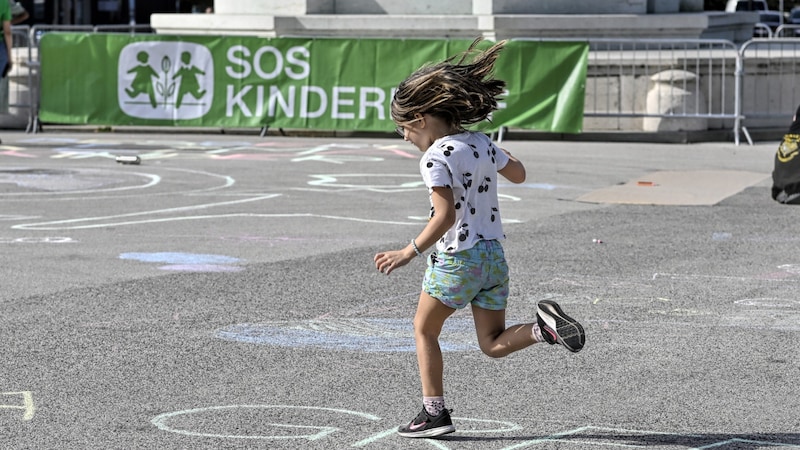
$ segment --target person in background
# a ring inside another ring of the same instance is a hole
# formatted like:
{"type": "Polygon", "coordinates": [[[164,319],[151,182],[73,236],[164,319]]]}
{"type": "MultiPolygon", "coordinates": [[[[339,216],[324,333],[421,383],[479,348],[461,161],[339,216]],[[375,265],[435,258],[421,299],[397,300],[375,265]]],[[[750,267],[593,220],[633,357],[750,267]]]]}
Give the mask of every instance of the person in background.
{"type": "Polygon", "coordinates": [[[773,182],[771,193],[773,199],[779,203],[788,204],[800,204],[800,106],[798,106],[789,128],[783,138],[779,146],[774,159],[774,169],[772,174],[773,182]]]}
{"type": "Polygon", "coordinates": [[[30,16],[26,9],[17,1],[12,0],[8,0],[10,12],[11,12],[11,26],[16,25],[26,21],[30,16]]]}
{"type": "Polygon", "coordinates": [[[5,45],[0,46],[0,67],[2,78],[6,78],[12,67],[11,56],[12,44],[11,19],[11,11],[8,3],[0,1],[0,22],[2,23],[3,33],[3,40],[5,45]]]}

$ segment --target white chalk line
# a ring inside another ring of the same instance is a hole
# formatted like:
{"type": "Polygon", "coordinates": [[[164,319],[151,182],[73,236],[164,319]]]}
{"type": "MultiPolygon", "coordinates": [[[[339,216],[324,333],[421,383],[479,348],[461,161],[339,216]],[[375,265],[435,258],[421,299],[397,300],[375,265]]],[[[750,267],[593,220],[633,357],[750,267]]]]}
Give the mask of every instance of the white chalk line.
{"type": "Polygon", "coordinates": [[[778,279],[758,277],[736,276],[708,275],[692,274],[659,273],[653,273],[652,280],[660,278],[664,278],[676,280],[692,280],[711,279],[728,280],[750,282],[755,281],[788,283],[795,283],[800,282],[800,279],[782,278],[778,279]]]}
{"type": "Polygon", "coordinates": [[[129,217],[143,216],[172,213],[204,209],[220,206],[224,206],[251,202],[269,199],[280,196],[282,194],[270,194],[251,198],[212,203],[146,211],[116,215],[63,220],[26,224],[18,224],[11,227],[12,229],[31,230],[68,230],[107,227],[109,226],[159,222],[178,220],[185,220],[190,218],[184,217],[174,217],[158,219],[149,219],[138,221],[132,221],[113,223],[104,223],[88,225],[62,226],[55,225],[107,221],[129,217]]]}
{"type": "MultiPolygon", "coordinates": [[[[67,223],[84,222],[98,220],[109,220],[117,217],[111,216],[100,218],[90,218],[38,223],[34,224],[21,224],[13,226],[14,229],[44,231],[67,230],[94,229],[99,228],[125,226],[193,220],[209,220],[238,217],[243,218],[299,218],[304,217],[343,221],[389,225],[419,225],[419,222],[406,222],[359,218],[308,213],[267,214],[247,213],[232,213],[226,214],[193,216],[158,218],[129,221],[108,222],[86,225],[64,226],[53,226],[58,224],[67,223]]],[[[121,217],[130,215],[122,215],[121,217]]]]}
{"type": "MultiPolygon", "coordinates": [[[[176,411],[161,414],[151,419],[151,423],[161,430],[188,436],[207,437],[226,439],[248,439],[279,440],[298,439],[314,441],[324,438],[342,429],[324,425],[303,425],[283,423],[260,423],[264,425],[284,429],[289,433],[297,431],[297,434],[246,435],[214,433],[177,428],[169,424],[169,420],[177,417],[211,412],[249,409],[278,410],[282,409],[308,411],[312,410],[340,414],[352,415],[373,422],[380,422],[383,418],[367,413],[345,409],[309,406],[277,405],[234,405],[214,406],[176,411]]],[[[626,436],[639,435],[643,437],[656,436],[710,440],[714,434],[669,432],[587,425],[520,442],[502,449],[508,450],[556,442],[591,445],[597,447],[604,446],[630,448],[639,448],[659,445],[659,442],[625,443],[613,442],[615,437],[621,435],[626,436]],[[600,436],[580,436],[586,433],[607,433],[607,438],[600,436]]],[[[464,417],[453,417],[458,423],[473,422],[489,425],[487,428],[459,430],[459,434],[504,434],[525,429],[515,422],[464,417]]],[[[731,437],[730,438],[706,443],[690,450],[700,450],[723,446],[734,443],[739,443],[797,448],[795,444],[731,437]]],[[[367,447],[396,434],[396,428],[382,430],[349,446],[351,447],[367,447]]],[[[427,443],[441,449],[448,449],[446,442],[425,439],[427,443]]]]}
{"type": "Polygon", "coordinates": [[[289,435],[230,435],[198,432],[174,428],[170,427],[167,423],[169,419],[177,416],[194,414],[212,411],[239,409],[279,409],[277,408],[308,410],[317,410],[354,415],[372,421],[381,420],[377,416],[356,411],[332,408],[284,405],[226,405],[184,410],[161,414],[152,419],[151,423],[162,430],[190,436],[221,438],[226,439],[297,439],[318,440],[340,429],[335,427],[271,423],[265,425],[290,429],[311,430],[320,430],[313,434],[289,435]]]}
{"type": "MultiPolygon", "coordinates": [[[[57,195],[71,195],[80,194],[103,193],[116,192],[149,188],[161,183],[161,177],[157,175],[137,172],[125,172],[126,175],[135,175],[151,180],[141,185],[116,187],[114,188],[98,188],[78,190],[58,191],[34,192],[18,192],[4,193],[4,196],[34,196],[57,195]]],[[[95,171],[106,173],[123,173],[119,171],[95,171]]]]}

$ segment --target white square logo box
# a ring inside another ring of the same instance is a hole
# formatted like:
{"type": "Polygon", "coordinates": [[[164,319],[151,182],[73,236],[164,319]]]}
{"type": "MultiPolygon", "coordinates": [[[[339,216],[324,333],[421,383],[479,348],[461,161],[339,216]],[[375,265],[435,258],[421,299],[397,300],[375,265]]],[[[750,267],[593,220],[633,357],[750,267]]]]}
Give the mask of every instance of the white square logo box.
{"type": "Polygon", "coordinates": [[[176,120],[198,119],[208,113],[213,102],[214,90],[214,69],[213,58],[208,48],[199,44],[184,42],[165,42],[153,41],[133,43],[124,47],[120,53],[118,65],[118,100],[120,109],[128,116],[145,119],[176,120]]]}

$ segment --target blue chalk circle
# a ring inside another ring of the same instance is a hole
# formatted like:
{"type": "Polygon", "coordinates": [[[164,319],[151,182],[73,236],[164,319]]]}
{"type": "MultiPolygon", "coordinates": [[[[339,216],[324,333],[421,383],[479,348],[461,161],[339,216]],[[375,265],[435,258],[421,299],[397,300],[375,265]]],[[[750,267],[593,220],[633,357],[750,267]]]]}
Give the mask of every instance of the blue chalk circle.
{"type": "MultiPolygon", "coordinates": [[[[335,319],[236,324],[217,330],[214,335],[220,339],[245,343],[271,345],[286,347],[302,347],[335,350],[370,352],[412,352],[416,351],[411,319],[362,318],[360,319],[335,319]]],[[[472,319],[453,318],[446,322],[440,339],[441,350],[447,352],[470,351],[478,349],[472,319]]]]}

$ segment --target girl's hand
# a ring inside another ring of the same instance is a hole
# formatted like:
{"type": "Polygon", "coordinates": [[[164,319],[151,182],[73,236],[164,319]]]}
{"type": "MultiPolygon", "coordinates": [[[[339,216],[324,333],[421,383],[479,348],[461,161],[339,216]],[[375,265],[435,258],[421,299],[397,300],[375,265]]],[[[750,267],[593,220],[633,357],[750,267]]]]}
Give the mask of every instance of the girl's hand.
{"type": "Polygon", "coordinates": [[[435,213],[420,234],[413,241],[417,246],[416,250],[413,244],[409,243],[404,249],[382,252],[375,255],[374,259],[376,267],[379,271],[388,275],[394,270],[405,265],[414,258],[418,256],[417,251],[423,252],[432,245],[455,223],[455,210],[452,189],[445,187],[433,187],[430,196],[435,213]]]}
{"type": "Polygon", "coordinates": [[[401,250],[388,251],[379,253],[375,255],[374,260],[377,270],[388,275],[394,270],[407,264],[416,256],[413,247],[410,245],[401,250]]]}

